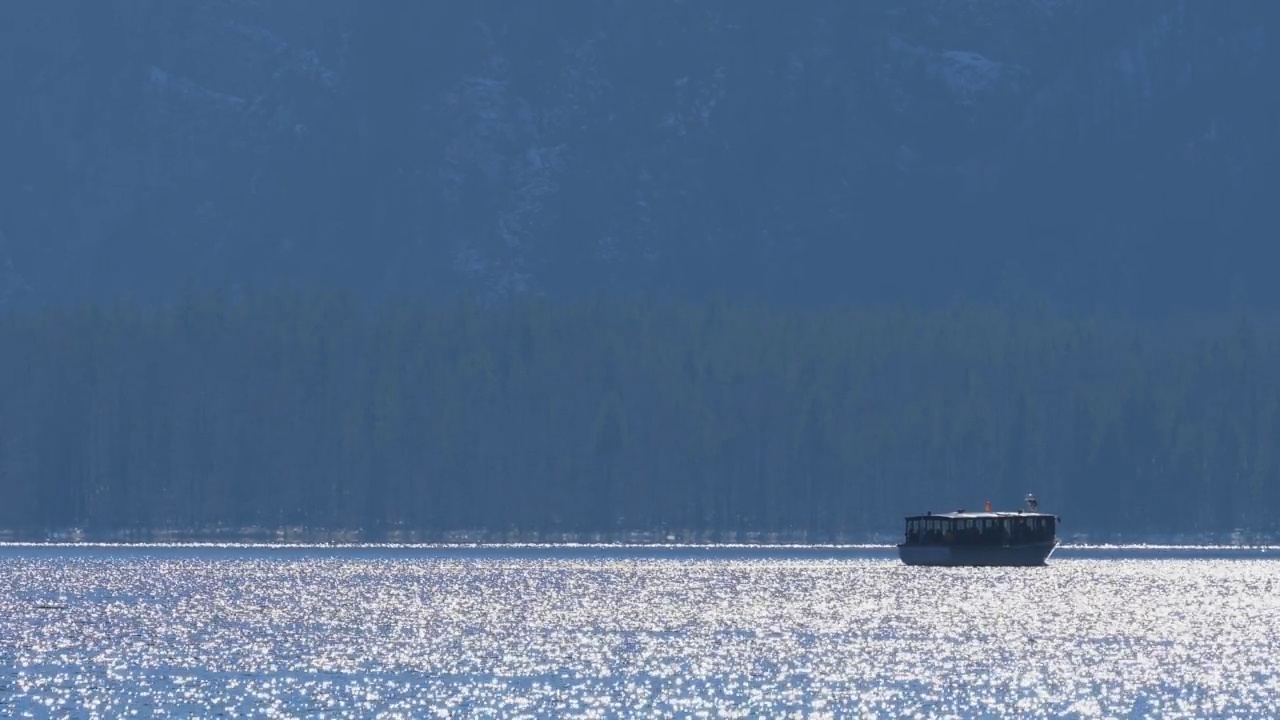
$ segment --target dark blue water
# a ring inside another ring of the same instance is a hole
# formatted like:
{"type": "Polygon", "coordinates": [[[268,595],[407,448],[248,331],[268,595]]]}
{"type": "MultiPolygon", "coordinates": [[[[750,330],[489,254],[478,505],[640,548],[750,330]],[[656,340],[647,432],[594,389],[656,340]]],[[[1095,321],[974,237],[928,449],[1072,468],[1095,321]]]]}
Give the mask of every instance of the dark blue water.
{"type": "Polygon", "coordinates": [[[1274,717],[1280,702],[1280,550],[1217,548],[1063,548],[1044,569],[906,568],[886,548],[384,547],[349,548],[0,546],[0,716],[143,717],[684,717],[688,716],[925,717],[1274,717]]]}

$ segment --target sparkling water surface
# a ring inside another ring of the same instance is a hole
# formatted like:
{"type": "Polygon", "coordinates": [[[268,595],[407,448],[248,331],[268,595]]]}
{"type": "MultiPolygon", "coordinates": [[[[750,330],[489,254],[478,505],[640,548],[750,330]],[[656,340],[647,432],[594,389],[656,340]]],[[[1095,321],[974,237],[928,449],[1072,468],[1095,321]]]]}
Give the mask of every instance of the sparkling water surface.
{"type": "Polygon", "coordinates": [[[1280,552],[1152,549],[1061,552],[1045,568],[908,568],[885,549],[789,548],[766,550],[723,548],[446,548],[54,547],[0,546],[0,716],[27,717],[991,717],[1275,717],[1280,715],[1280,562],[1280,552]]]}

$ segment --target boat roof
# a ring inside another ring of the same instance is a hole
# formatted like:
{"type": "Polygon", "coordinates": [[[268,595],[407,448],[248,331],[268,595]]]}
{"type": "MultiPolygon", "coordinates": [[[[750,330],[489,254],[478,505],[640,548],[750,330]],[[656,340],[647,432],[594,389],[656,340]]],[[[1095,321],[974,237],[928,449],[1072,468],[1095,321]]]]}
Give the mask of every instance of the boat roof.
{"type": "Polygon", "coordinates": [[[933,513],[921,515],[908,516],[906,520],[925,519],[989,519],[1012,518],[1033,518],[1042,517],[1047,518],[1056,517],[1053,513],[1018,511],[972,512],[957,511],[944,513],[933,513]]]}

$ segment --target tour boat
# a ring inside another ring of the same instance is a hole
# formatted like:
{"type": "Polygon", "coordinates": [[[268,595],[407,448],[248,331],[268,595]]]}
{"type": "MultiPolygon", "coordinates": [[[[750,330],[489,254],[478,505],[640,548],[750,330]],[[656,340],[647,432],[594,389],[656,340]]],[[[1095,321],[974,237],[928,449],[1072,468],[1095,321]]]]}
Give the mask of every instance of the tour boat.
{"type": "Polygon", "coordinates": [[[905,540],[897,546],[902,562],[908,565],[953,566],[1043,566],[1057,545],[1056,529],[1061,520],[1056,515],[1040,512],[1035,497],[1027,495],[1027,508],[1021,510],[992,512],[989,501],[984,512],[967,512],[927,513],[906,518],[905,540]]]}

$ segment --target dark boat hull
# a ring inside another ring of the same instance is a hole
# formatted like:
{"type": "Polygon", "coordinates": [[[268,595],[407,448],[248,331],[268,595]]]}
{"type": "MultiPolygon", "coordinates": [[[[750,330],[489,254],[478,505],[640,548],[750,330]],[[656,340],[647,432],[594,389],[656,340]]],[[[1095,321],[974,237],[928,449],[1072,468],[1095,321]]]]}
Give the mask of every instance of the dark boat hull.
{"type": "Polygon", "coordinates": [[[899,556],[904,564],[916,566],[991,566],[1014,567],[1043,566],[1057,545],[1053,542],[1011,546],[898,544],[899,556]]]}

